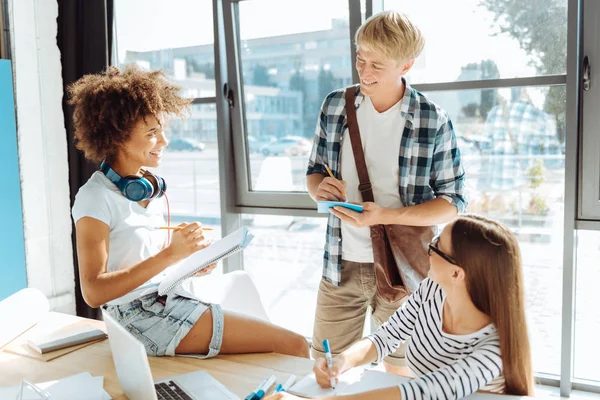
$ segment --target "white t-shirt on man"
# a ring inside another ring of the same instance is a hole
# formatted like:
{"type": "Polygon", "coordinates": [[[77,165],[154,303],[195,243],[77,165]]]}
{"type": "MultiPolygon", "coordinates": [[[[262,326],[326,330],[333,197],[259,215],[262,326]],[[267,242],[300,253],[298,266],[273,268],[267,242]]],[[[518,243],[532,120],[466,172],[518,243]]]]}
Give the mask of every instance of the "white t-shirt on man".
{"type": "MultiPolygon", "coordinates": [[[[157,254],[164,247],[166,240],[166,231],[153,228],[165,225],[164,212],[164,206],[165,202],[163,198],[152,200],[145,209],[136,202],[128,200],[110,180],[101,171],[96,171],[92,176],[78,191],[72,210],[72,216],[75,223],[83,217],[90,217],[103,222],[110,227],[107,272],[112,272],[131,267],[157,254]]],[[[107,304],[114,305],[124,304],[157,290],[158,285],[165,275],[165,270],[131,292],[107,304]]]]}
{"type": "MultiPolygon", "coordinates": [[[[400,111],[401,101],[382,113],[377,112],[368,96],[365,96],[357,110],[357,117],[363,149],[374,196],[375,203],[385,208],[403,208],[399,195],[399,162],[400,146],[405,120],[400,111]]],[[[342,260],[358,262],[374,262],[373,253],[369,227],[358,228],[342,220],[341,226],[342,240],[342,260]]],[[[349,131],[345,129],[341,149],[341,178],[346,181],[346,199],[350,202],[363,202],[362,197],[358,189],[359,181],[351,143],[349,131]]]]}

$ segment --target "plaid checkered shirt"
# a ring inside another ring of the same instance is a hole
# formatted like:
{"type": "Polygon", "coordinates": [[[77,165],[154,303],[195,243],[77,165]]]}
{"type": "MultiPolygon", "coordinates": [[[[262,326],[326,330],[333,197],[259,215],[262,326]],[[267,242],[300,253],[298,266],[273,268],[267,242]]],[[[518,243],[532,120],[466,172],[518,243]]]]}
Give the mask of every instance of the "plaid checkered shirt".
{"type": "MultiPolygon", "coordinates": [[[[397,128],[402,136],[399,152],[400,181],[399,196],[404,206],[418,205],[435,198],[444,198],[456,207],[460,213],[465,210],[467,203],[464,194],[464,172],[452,125],[447,113],[405,82],[406,87],[400,110],[406,121],[405,126],[397,128]]],[[[329,166],[334,176],[339,177],[340,152],[347,129],[347,122],[344,97],[345,89],[341,89],[328,94],[322,105],[306,175],[317,173],[327,175],[325,165],[329,166]]],[[[341,221],[331,213],[328,220],[324,258],[323,279],[341,287],[342,236],[341,238],[341,221]]],[[[356,89],[355,108],[359,107],[364,97],[358,85],[356,89]]]]}

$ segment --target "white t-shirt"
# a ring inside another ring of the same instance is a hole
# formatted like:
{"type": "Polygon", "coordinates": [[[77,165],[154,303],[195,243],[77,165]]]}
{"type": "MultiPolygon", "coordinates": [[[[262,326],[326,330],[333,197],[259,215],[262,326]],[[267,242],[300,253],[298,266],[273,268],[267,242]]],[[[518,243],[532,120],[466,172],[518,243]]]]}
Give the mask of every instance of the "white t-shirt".
{"type": "MultiPolygon", "coordinates": [[[[375,201],[378,205],[388,208],[403,208],[399,195],[399,162],[400,146],[405,120],[400,111],[401,101],[382,113],[377,112],[368,96],[365,96],[357,110],[357,117],[364,154],[375,201]]],[[[373,262],[373,253],[369,227],[357,228],[348,223],[341,221],[341,231],[343,240],[342,245],[342,260],[358,262],[373,262]]],[[[363,202],[362,197],[358,189],[359,182],[349,132],[346,128],[343,138],[341,149],[341,178],[346,181],[346,199],[350,202],[363,202]]]]}
{"type": "MultiPolygon", "coordinates": [[[[166,231],[152,228],[158,226],[165,225],[164,212],[164,198],[152,200],[145,209],[136,202],[128,200],[110,180],[102,172],[98,171],[78,190],[72,210],[73,219],[75,223],[83,217],[90,217],[102,221],[110,227],[109,246],[107,272],[112,272],[131,267],[155,255],[162,249],[166,239],[166,231]]],[[[166,270],[131,292],[122,297],[107,303],[111,305],[125,304],[143,295],[157,290],[158,285],[165,275],[166,270]]]]}

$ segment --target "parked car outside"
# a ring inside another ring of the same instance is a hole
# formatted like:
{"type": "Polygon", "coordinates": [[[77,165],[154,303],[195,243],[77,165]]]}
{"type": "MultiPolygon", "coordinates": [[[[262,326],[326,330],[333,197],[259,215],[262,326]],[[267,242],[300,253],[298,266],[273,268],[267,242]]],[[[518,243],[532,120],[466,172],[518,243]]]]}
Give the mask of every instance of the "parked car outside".
{"type": "Polygon", "coordinates": [[[260,148],[260,152],[265,156],[275,155],[300,156],[300,155],[305,156],[309,154],[312,149],[312,142],[304,137],[296,136],[286,136],[269,143],[268,143],[260,148]]]}
{"type": "Polygon", "coordinates": [[[168,150],[177,151],[201,151],[205,149],[205,144],[192,139],[186,138],[181,138],[173,138],[169,141],[168,150]]]}
{"type": "Polygon", "coordinates": [[[260,153],[262,148],[268,144],[272,143],[272,142],[276,141],[276,138],[270,135],[257,137],[252,135],[248,135],[247,140],[248,138],[249,152],[252,153],[260,153]]]}

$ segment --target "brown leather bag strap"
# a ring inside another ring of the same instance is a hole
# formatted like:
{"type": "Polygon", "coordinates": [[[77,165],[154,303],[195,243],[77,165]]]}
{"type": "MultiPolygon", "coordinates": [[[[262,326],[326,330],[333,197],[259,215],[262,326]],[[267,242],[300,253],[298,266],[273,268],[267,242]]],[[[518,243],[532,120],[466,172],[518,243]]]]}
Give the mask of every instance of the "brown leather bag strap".
{"type": "Polygon", "coordinates": [[[371,183],[369,177],[363,150],[356,113],[355,104],[354,106],[356,86],[351,86],[346,89],[345,96],[345,103],[349,133],[355,161],[359,182],[358,188],[364,202],[374,202],[374,197],[371,183]]]}

